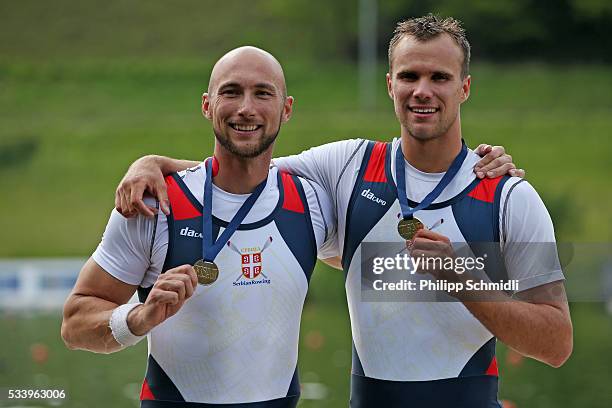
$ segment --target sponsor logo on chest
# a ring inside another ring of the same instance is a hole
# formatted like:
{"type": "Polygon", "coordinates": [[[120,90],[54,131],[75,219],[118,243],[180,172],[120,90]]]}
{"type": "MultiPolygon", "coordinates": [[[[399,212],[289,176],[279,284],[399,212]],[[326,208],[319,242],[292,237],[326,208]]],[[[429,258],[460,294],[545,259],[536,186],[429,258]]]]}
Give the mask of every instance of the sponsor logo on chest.
{"type": "Polygon", "coordinates": [[[203,238],[203,237],[202,233],[196,231],[188,227],[184,227],[179,232],[181,236],[191,237],[198,238],[203,238]]]}
{"type": "Polygon", "coordinates": [[[371,189],[365,189],[361,192],[361,196],[373,202],[382,206],[384,206],[388,203],[384,200],[375,196],[370,190],[371,189]]]}

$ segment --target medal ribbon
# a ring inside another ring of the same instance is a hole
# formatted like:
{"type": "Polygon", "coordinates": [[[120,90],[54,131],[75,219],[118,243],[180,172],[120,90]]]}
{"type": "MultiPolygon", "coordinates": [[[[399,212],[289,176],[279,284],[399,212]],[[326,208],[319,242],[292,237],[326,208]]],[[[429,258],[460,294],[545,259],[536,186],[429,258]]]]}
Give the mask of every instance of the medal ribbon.
{"type": "Polygon", "coordinates": [[[429,207],[448,185],[457,174],[467,154],[467,147],[462,139],[462,147],[458,155],[456,156],[451,165],[435,188],[414,208],[410,208],[406,192],[405,169],[405,161],[401,147],[401,143],[396,152],[395,162],[398,197],[400,203],[403,219],[412,219],[414,213],[422,209],[429,207]]]}
{"type": "Polygon", "coordinates": [[[267,178],[260,183],[239,209],[226,228],[216,241],[217,242],[213,242],[212,207],[212,158],[206,162],[206,175],[204,187],[203,206],[203,227],[202,254],[205,261],[213,262],[215,258],[247,215],[266,186],[267,178]]]}

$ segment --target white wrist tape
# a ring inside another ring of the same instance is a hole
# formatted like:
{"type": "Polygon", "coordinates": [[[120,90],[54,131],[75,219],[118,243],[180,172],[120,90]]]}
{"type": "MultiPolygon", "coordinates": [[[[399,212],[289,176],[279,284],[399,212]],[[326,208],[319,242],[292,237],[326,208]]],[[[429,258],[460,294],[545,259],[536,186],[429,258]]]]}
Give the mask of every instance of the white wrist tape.
{"type": "Polygon", "coordinates": [[[125,347],[134,345],[144,338],[146,337],[146,335],[138,336],[134,335],[129,329],[127,321],[127,317],[131,310],[143,303],[129,303],[120,306],[115,309],[111,315],[109,325],[113,336],[118,343],[125,347]]]}

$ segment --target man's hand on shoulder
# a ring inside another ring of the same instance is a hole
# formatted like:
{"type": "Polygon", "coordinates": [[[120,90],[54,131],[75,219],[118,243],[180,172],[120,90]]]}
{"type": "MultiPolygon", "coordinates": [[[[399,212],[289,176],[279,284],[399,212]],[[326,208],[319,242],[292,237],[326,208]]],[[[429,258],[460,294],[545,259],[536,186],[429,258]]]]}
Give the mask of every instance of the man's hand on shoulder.
{"type": "Polygon", "coordinates": [[[158,162],[158,156],[150,155],[139,159],[132,164],[118,186],[115,195],[115,208],[126,218],[133,217],[139,213],[145,216],[152,217],[157,213],[157,209],[146,205],[142,199],[146,190],[150,193],[160,202],[160,207],[165,214],[169,214],[169,207],[164,177],[158,162]]]}
{"type": "Polygon", "coordinates": [[[178,171],[197,166],[199,162],[175,159],[167,157],[154,155],[148,155],[139,159],[132,164],[118,186],[115,196],[115,207],[117,211],[127,218],[135,216],[139,213],[145,216],[151,217],[157,213],[157,209],[147,206],[143,200],[144,193],[147,192],[154,196],[160,204],[160,207],[164,214],[169,215],[169,204],[164,176],[178,171]]]}
{"type": "Polygon", "coordinates": [[[191,265],[182,265],[159,275],[144,304],[135,308],[128,316],[128,326],[134,335],[143,335],[178,312],[184,304],[186,300],[190,298],[196,290],[198,282],[196,273],[191,265]]]}
{"type": "Polygon", "coordinates": [[[481,144],[475,149],[475,153],[483,158],[474,166],[474,172],[476,173],[477,177],[481,179],[485,177],[494,178],[508,174],[511,176],[520,177],[525,177],[525,170],[521,169],[517,169],[515,165],[512,161],[512,156],[506,153],[504,146],[493,146],[486,144],[481,144]]]}

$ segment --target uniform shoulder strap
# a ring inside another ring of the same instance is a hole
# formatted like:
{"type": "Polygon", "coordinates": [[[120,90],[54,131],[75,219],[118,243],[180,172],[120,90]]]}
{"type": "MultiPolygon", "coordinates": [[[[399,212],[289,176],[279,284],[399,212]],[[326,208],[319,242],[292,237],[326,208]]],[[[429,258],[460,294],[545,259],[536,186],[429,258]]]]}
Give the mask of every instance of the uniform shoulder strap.
{"type": "Polygon", "coordinates": [[[297,177],[285,172],[281,172],[281,178],[282,186],[284,194],[282,208],[286,210],[291,211],[298,213],[305,213],[305,208],[303,199],[300,194],[296,183],[300,183],[300,188],[301,184],[298,179],[297,181],[297,177]]]}
{"type": "Polygon", "coordinates": [[[386,167],[387,150],[390,149],[391,143],[377,142],[372,141],[368,143],[364,162],[365,170],[363,174],[363,180],[366,182],[387,182],[386,167]]]}
{"type": "Polygon", "coordinates": [[[172,218],[177,221],[185,219],[194,218],[202,215],[202,212],[196,207],[200,206],[192,202],[191,193],[188,193],[187,188],[184,183],[176,173],[174,173],[165,177],[167,189],[168,197],[170,204],[172,218]]]}

